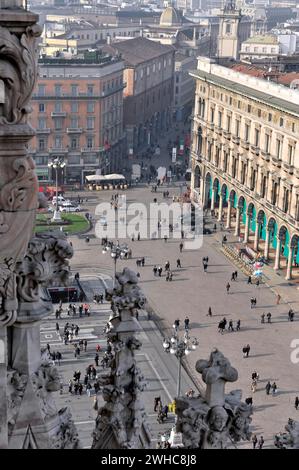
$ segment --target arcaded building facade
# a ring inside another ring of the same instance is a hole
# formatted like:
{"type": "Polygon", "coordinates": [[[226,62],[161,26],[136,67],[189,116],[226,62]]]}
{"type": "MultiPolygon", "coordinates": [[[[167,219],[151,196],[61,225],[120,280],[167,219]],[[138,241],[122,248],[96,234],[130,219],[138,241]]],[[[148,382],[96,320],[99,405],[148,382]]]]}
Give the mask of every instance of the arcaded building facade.
{"type": "Polygon", "coordinates": [[[246,244],[250,245],[257,255],[262,255],[273,263],[273,267],[276,271],[284,267],[286,279],[291,279],[299,262],[299,92],[263,79],[251,77],[214,63],[210,59],[198,58],[198,70],[190,73],[196,80],[196,89],[194,115],[192,149],[192,178],[191,182],[193,202],[216,210],[218,219],[223,221],[227,229],[233,226],[235,235],[246,244]]]}

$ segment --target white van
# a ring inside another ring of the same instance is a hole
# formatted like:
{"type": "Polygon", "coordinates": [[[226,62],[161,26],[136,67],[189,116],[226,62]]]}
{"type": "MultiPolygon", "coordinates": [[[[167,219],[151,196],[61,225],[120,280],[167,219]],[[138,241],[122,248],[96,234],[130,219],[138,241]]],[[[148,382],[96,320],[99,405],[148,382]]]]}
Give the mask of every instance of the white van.
{"type": "MultiPolygon", "coordinates": [[[[59,195],[58,198],[58,205],[62,205],[63,203],[70,202],[64,198],[65,197],[59,195]]],[[[53,196],[52,203],[54,205],[56,205],[56,196],[53,196]]]]}

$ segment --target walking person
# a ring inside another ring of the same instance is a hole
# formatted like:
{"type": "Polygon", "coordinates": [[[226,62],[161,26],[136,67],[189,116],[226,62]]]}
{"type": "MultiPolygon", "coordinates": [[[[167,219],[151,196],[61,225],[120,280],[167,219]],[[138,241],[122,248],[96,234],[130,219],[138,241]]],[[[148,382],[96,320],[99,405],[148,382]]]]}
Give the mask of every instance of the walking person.
{"type": "Polygon", "coordinates": [[[182,268],[180,259],[177,259],[177,268],[182,268]]]}
{"type": "Polygon", "coordinates": [[[251,276],[249,276],[247,282],[247,284],[252,284],[252,280],[251,276]]]}
{"type": "Polygon", "coordinates": [[[158,269],[156,265],[153,267],[153,272],[155,277],[157,274],[158,269]]]}
{"type": "Polygon", "coordinates": [[[188,317],[186,317],[184,321],[184,326],[186,331],[190,330],[189,329],[189,325],[190,321],[188,317]]]}
{"type": "Polygon", "coordinates": [[[271,316],[272,316],[270,312],[268,312],[267,315],[267,322],[270,323],[271,323],[271,316]]]}
{"type": "Polygon", "coordinates": [[[87,348],[87,341],[85,338],[83,345],[84,343],[84,352],[86,352],[87,348]]]}
{"type": "Polygon", "coordinates": [[[240,318],[237,322],[236,327],[236,331],[240,331],[240,327],[241,321],[240,318]]]}
{"type": "Polygon", "coordinates": [[[264,444],[264,440],[263,436],[261,436],[258,442],[258,448],[261,449],[262,449],[264,444]]]}
{"type": "Polygon", "coordinates": [[[261,323],[265,323],[265,314],[264,312],[261,316],[261,323]]]}
{"type": "Polygon", "coordinates": [[[249,355],[250,349],[251,349],[249,344],[247,344],[246,349],[246,357],[250,356],[249,355]]]}
{"type": "Polygon", "coordinates": [[[228,330],[230,331],[234,331],[233,322],[231,319],[229,322],[228,330]]]}
{"type": "Polygon", "coordinates": [[[183,250],[183,243],[181,242],[179,246],[180,252],[181,254],[183,250]]]}
{"type": "Polygon", "coordinates": [[[268,381],[265,387],[266,393],[268,396],[269,394],[271,389],[271,385],[270,381],[268,381]]]}
{"type": "Polygon", "coordinates": [[[60,323],[56,322],[56,330],[57,334],[59,334],[60,326],[59,328],[59,324],[60,323]]]}
{"type": "Polygon", "coordinates": [[[254,434],[252,438],[253,448],[254,449],[255,449],[258,441],[256,434],[254,434]]]}
{"type": "Polygon", "coordinates": [[[299,403],[299,399],[298,396],[296,396],[295,401],[295,405],[294,405],[296,410],[298,410],[299,403]]]}
{"type": "Polygon", "coordinates": [[[160,397],[155,397],[154,400],[154,412],[158,412],[157,411],[159,404],[161,404],[161,397],[159,396],[160,397]]]}
{"type": "Polygon", "coordinates": [[[98,368],[99,364],[99,355],[96,353],[94,360],[95,360],[95,364],[98,368]]]}
{"type": "Polygon", "coordinates": [[[280,303],[281,297],[278,293],[276,303],[278,305],[280,303]]]}
{"type": "Polygon", "coordinates": [[[274,396],[277,392],[277,386],[275,382],[274,381],[271,387],[272,389],[272,395],[274,396]]]}
{"type": "Polygon", "coordinates": [[[227,295],[228,293],[229,295],[230,287],[231,287],[229,283],[229,281],[226,286],[227,295]]]}
{"type": "Polygon", "coordinates": [[[207,316],[213,317],[212,316],[212,311],[211,307],[209,307],[207,316]]]}

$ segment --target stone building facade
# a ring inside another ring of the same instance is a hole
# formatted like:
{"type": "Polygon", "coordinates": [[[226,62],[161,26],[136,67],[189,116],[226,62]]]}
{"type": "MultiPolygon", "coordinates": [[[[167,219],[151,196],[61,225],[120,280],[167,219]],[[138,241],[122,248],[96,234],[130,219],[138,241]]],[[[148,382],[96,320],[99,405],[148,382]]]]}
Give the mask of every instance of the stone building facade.
{"type": "Polygon", "coordinates": [[[119,53],[125,63],[124,79],[126,86],[124,90],[124,123],[127,141],[127,150],[129,155],[136,154],[138,150],[147,145],[151,145],[163,131],[169,127],[172,119],[174,87],[174,57],[175,51],[173,47],[159,44],[145,38],[139,37],[105,46],[103,50],[113,53],[119,53]]]}
{"type": "Polygon", "coordinates": [[[124,64],[120,59],[95,55],[95,57],[86,59],[78,58],[67,59],[63,58],[45,58],[39,60],[39,76],[32,102],[33,112],[31,116],[31,124],[36,130],[36,135],[31,143],[30,152],[36,163],[39,179],[45,182],[53,180],[53,176],[48,168],[48,163],[54,157],[63,157],[66,163],[63,178],[60,174],[60,183],[84,183],[86,174],[94,174],[97,169],[103,174],[123,169],[122,157],[124,152],[123,109],[123,90],[124,86],[123,75],[124,64]]]}
{"type": "Polygon", "coordinates": [[[192,198],[194,203],[200,203],[212,209],[218,208],[218,220],[223,220],[227,229],[234,225],[234,233],[246,244],[251,244],[254,251],[273,261],[274,270],[285,268],[286,279],[290,279],[295,272],[299,258],[299,144],[298,140],[299,122],[299,92],[263,79],[249,76],[215,64],[207,58],[198,58],[198,70],[190,73],[196,80],[196,87],[192,147],[192,198]]]}

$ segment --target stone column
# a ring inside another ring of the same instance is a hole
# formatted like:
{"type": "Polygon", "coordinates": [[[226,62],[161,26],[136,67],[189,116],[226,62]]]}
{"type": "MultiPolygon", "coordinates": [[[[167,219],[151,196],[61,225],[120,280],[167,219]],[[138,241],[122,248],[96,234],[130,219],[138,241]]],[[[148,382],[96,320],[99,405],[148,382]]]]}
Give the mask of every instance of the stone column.
{"type": "Polygon", "coordinates": [[[35,83],[37,73],[36,37],[42,32],[36,24],[38,16],[22,9],[22,0],[0,0],[0,44],[1,56],[0,81],[0,235],[0,350],[0,448],[8,448],[8,426],[9,418],[7,404],[9,400],[7,385],[7,373],[10,366],[11,336],[9,328],[16,321],[18,308],[16,277],[15,269],[17,263],[22,260],[32,233],[35,220],[35,210],[37,206],[38,183],[34,170],[34,163],[27,155],[27,145],[34,134],[33,129],[27,123],[27,117],[30,109],[29,102],[35,83]]]}
{"type": "Polygon", "coordinates": [[[218,215],[218,221],[221,221],[222,219],[223,202],[223,196],[224,195],[220,194],[219,206],[218,215]]]}
{"type": "Polygon", "coordinates": [[[250,216],[247,212],[246,217],[245,229],[244,238],[244,243],[248,243],[249,237],[249,230],[250,220],[250,216]]]}
{"type": "Polygon", "coordinates": [[[277,238],[277,243],[275,259],[274,270],[279,270],[280,268],[280,257],[281,245],[281,241],[278,235],[277,238]]]}
{"type": "Polygon", "coordinates": [[[240,209],[237,205],[236,214],[236,223],[234,235],[237,236],[239,236],[240,232],[240,209]]]}
{"type": "Polygon", "coordinates": [[[227,217],[227,219],[225,228],[227,229],[230,229],[231,227],[231,201],[232,200],[228,199],[227,217]]]}
{"type": "Polygon", "coordinates": [[[215,188],[212,189],[211,205],[211,210],[214,210],[215,208],[215,188]]]}
{"type": "Polygon", "coordinates": [[[258,251],[259,243],[259,230],[260,224],[258,218],[256,221],[255,233],[254,244],[254,250],[257,251],[258,251]]]}
{"type": "Polygon", "coordinates": [[[270,238],[270,230],[268,229],[266,229],[266,237],[264,251],[264,256],[266,260],[268,259],[269,255],[270,238]]]}
{"type": "Polygon", "coordinates": [[[287,271],[285,279],[287,280],[291,280],[292,278],[292,271],[293,253],[293,249],[290,241],[289,246],[289,253],[288,258],[287,271]]]}

